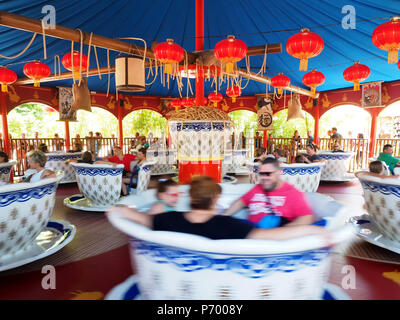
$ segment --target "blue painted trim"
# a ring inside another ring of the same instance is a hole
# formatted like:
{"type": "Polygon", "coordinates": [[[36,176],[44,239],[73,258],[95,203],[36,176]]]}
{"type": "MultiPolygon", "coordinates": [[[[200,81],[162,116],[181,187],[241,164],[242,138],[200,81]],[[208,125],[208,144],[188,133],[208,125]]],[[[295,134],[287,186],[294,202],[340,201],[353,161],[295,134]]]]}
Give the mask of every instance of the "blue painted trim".
{"type": "Polygon", "coordinates": [[[56,192],[57,184],[56,182],[54,183],[38,187],[31,188],[27,189],[0,193],[0,207],[6,207],[10,205],[15,202],[26,202],[33,198],[38,199],[42,199],[45,195],[50,195],[56,192]]]}

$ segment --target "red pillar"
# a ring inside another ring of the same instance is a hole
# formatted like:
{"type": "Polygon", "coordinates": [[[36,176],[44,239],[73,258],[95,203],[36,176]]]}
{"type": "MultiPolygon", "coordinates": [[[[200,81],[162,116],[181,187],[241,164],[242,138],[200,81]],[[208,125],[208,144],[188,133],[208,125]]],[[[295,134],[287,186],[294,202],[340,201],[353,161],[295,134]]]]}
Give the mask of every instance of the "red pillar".
{"type": "Polygon", "coordinates": [[[119,103],[117,104],[118,112],[118,121],[119,139],[119,145],[123,150],[123,126],[122,119],[123,121],[122,113],[122,109],[123,107],[119,105],[119,103]]]}
{"type": "MultiPolygon", "coordinates": [[[[196,31],[195,29],[196,35],[196,51],[204,50],[204,0],[196,0],[196,31]]],[[[204,97],[204,75],[202,71],[199,71],[196,80],[196,105],[200,107],[203,103],[204,97]]]]}
{"type": "Polygon", "coordinates": [[[267,148],[268,135],[268,131],[266,130],[264,130],[263,133],[263,147],[266,148],[267,148]]]}
{"type": "Polygon", "coordinates": [[[318,97],[318,103],[316,107],[315,106],[314,120],[315,118],[314,136],[314,144],[319,145],[319,129],[320,111],[320,102],[318,97]]]}
{"type": "Polygon", "coordinates": [[[371,112],[372,119],[371,124],[370,140],[369,151],[369,157],[373,157],[374,156],[374,152],[376,140],[376,135],[377,123],[378,113],[376,109],[372,109],[371,112]]]}
{"type": "Polygon", "coordinates": [[[3,143],[3,149],[9,156],[11,159],[11,149],[9,135],[8,131],[7,112],[7,108],[6,97],[7,93],[3,92],[0,92],[0,107],[2,119],[2,123],[3,143]]]}
{"type": "Polygon", "coordinates": [[[70,143],[71,139],[70,141],[70,137],[69,122],[67,121],[65,121],[65,143],[66,151],[67,151],[71,150],[70,143]]]}

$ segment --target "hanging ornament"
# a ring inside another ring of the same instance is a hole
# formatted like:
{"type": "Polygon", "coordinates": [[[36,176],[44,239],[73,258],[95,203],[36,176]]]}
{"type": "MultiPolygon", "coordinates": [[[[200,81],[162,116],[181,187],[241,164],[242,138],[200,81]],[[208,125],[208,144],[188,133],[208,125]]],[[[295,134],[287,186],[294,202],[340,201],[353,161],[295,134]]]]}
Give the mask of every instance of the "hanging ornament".
{"type": "Polygon", "coordinates": [[[303,77],[302,81],[304,85],[311,87],[311,92],[315,95],[316,87],[324,83],[325,82],[325,78],[324,74],[314,69],[310,72],[306,73],[303,77]]]}
{"type": "Polygon", "coordinates": [[[228,88],[227,88],[226,92],[227,96],[231,97],[233,103],[236,103],[236,98],[241,95],[241,90],[239,86],[235,86],[235,85],[228,88]]]}
{"type": "Polygon", "coordinates": [[[1,92],[8,92],[7,86],[13,83],[17,80],[17,74],[13,71],[5,67],[1,67],[0,70],[0,76],[1,92]]]}
{"type": "Polygon", "coordinates": [[[389,22],[385,22],[374,29],[372,36],[372,41],[375,46],[380,49],[388,51],[388,63],[397,63],[399,59],[398,58],[398,50],[400,50],[400,17],[392,17],[389,22]]]}
{"type": "Polygon", "coordinates": [[[179,109],[182,105],[182,100],[178,98],[171,101],[171,107],[172,105],[175,109],[175,111],[178,111],[179,109]]]}
{"type": "Polygon", "coordinates": [[[282,94],[284,86],[285,87],[291,86],[290,85],[290,78],[284,75],[282,74],[284,73],[279,73],[278,75],[274,76],[271,80],[271,85],[276,88],[278,89],[278,94],[282,94]]]}
{"type": "Polygon", "coordinates": [[[214,54],[216,58],[226,64],[226,73],[234,73],[234,67],[235,63],[241,60],[246,56],[247,52],[247,45],[241,40],[237,39],[233,36],[229,34],[228,38],[217,43],[214,49],[214,54]]]}
{"type": "MultiPolygon", "coordinates": [[[[66,69],[73,72],[73,78],[74,80],[78,80],[81,76],[80,72],[81,64],[81,53],[78,51],[74,51],[72,56],[71,52],[68,53],[64,55],[61,62],[66,69]]],[[[88,59],[86,55],[82,54],[82,72],[86,71],[88,67],[88,59]]]]}
{"type": "Polygon", "coordinates": [[[50,68],[45,64],[41,62],[37,61],[33,61],[26,64],[23,69],[23,73],[29,78],[33,80],[34,80],[34,87],[40,87],[40,80],[44,78],[46,78],[50,76],[51,72],[50,68]]]}
{"type": "Polygon", "coordinates": [[[177,64],[184,59],[184,51],[182,47],[175,43],[173,39],[168,39],[163,43],[159,43],[154,49],[154,55],[157,60],[161,62],[164,66],[164,72],[171,75],[177,70],[177,64]]]}
{"type": "Polygon", "coordinates": [[[183,98],[182,101],[182,106],[187,107],[191,107],[195,105],[195,99],[193,98],[183,98]]]}
{"type": "Polygon", "coordinates": [[[370,70],[368,66],[361,64],[358,62],[354,62],[353,66],[352,66],[348,68],[343,72],[343,76],[346,81],[353,82],[354,84],[354,91],[356,91],[360,90],[360,82],[368,78],[370,74],[370,70]]]}
{"type": "Polygon", "coordinates": [[[307,71],[308,66],[308,59],[316,56],[320,54],[324,47],[324,42],[322,38],[317,34],[309,31],[309,29],[302,29],[301,32],[293,35],[289,38],[286,44],[286,49],[288,54],[296,58],[300,59],[300,65],[299,70],[307,71]]]}
{"type": "Polygon", "coordinates": [[[208,100],[212,102],[213,102],[214,107],[218,107],[218,103],[223,100],[223,97],[221,93],[217,92],[211,92],[208,96],[208,100]]]}

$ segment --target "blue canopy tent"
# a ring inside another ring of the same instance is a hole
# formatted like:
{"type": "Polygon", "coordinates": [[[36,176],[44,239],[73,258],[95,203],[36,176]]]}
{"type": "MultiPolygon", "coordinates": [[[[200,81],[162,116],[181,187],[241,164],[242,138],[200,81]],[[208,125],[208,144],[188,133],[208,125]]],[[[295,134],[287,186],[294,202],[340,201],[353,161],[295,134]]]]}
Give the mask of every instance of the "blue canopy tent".
{"type": "MultiPolygon", "coordinates": [[[[318,87],[319,92],[351,86],[342,78],[343,71],[355,61],[368,65],[372,71],[368,81],[392,81],[400,79],[400,71],[395,64],[387,64],[387,52],[376,48],[371,41],[371,36],[375,27],[398,14],[400,2],[396,0],[379,1],[317,0],[271,0],[267,1],[253,0],[234,0],[230,1],[218,0],[206,0],[204,11],[205,50],[213,49],[216,43],[231,34],[242,40],[249,46],[255,46],[282,42],[282,54],[268,54],[266,76],[271,77],[281,72],[290,77],[292,84],[307,89],[302,83],[303,71],[299,71],[299,60],[289,55],[285,50],[287,38],[305,28],[317,33],[323,38],[325,45],[324,49],[320,55],[309,60],[308,71],[315,69],[324,73],[326,80],[324,84],[318,87]],[[342,20],[346,22],[349,12],[341,11],[346,4],[354,7],[356,20],[355,29],[343,29],[342,20]]],[[[45,15],[41,9],[47,5],[53,5],[56,11],[56,24],[93,33],[111,38],[130,37],[139,37],[144,39],[149,47],[153,41],[161,42],[171,38],[189,52],[195,51],[195,1],[181,0],[155,0],[151,1],[127,0],[110,1],[106,0],[72,0],[67,2],[60,0],[16,0],[10,1],[2,0],[0,4],[0,10],[36,19],[42,19],[45,15]]],[[[38,35],[28,50],[18,58],[11,60],[0,58],[0,65],[5,65],[16,72],[19,78],[24,78],[22,70],[25,63],[34,60],[39,60],[49,65],[54,74],[54,55],[62,56],[71,50],[71,42],[46,36],[47,60],[43,60],[43,45],[42,36],[38,35]]],[[[23,50],[32,37],[33,33],[0,26],[0,54],[11,57],[23,50]]],[[[178,96],[178,90],[175,81],[167,89],[158,79],[151,85],[147,86],[145,91],[137,94],[155,96],[178,96]]],[[[103,74],[101,81],[97,75],[89,78],[88,85],[91,91],[107,92],[108,76],[103,74]]],[[[267,85],[251,80],[241,95],[249,96],[265,92],[267,85]]],[[[264,56],[250,56],[251,71],[259,72],[264,56]]],[[[98,47],[100,67],[107,67],[107,50],[98,47]]],[[[71,86],[72,80],[46,82],[43,86],[71,86]]],[[[114,59],[121,53],[110,50],[110,64],[114,66],[114,59]]],[[[91,50],[90,68],[97,68],[93,50],[91,50]]],[[[110,92],[115,92],[114,74],[111,74],[110,92]]],[[[213,90],[209,82],[205,86],[205,95],[213,90]]],[[[244,59],[237,65],[242,68],[247,68],[244,59]]],[[[88,52],[88,46],[84,44],[84,54],[88,52]]],[[[79,50],[79,43],[75,43],[75,49],[79,50]]],[[[225,93],[226,85],[221,88],[225,93]]],[[[150,75],[147,82],[152,81],[150,75]]],[[[62,67],[62,72],[68,71],[62,67]]],[[[194,80],[191,87],[195,87],[194,80]]]]}

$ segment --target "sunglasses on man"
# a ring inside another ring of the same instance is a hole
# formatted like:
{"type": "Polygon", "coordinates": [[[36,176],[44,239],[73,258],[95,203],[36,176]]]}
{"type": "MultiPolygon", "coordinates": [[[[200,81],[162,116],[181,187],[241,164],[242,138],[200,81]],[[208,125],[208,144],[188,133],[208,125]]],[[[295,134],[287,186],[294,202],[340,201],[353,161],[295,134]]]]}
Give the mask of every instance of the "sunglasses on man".
{"type": "Polygon", "coordinates": [[[259,174],[261,176],[269,176],[277,172],[278,171],[273,171],[269,172],[265,171],[260,171],[259,174]]]}

